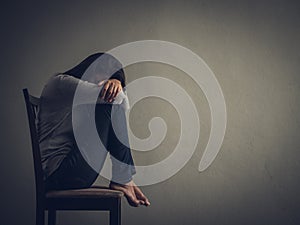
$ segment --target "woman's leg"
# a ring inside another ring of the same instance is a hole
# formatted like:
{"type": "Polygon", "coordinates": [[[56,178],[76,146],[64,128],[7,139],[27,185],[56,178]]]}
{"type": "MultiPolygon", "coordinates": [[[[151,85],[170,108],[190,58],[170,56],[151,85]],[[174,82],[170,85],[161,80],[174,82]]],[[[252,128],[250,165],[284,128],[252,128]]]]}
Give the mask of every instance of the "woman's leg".
{"type": "MultiPolygon", "coordinates": [[[[103,145],[110,154],[112,162],[112,181],[122,184],[127,183],[132,180],[132,175],[136,173],[134,166],[134,163],[129,145],[125,112],[121,105],[103,104],[97,104],[95,110],[95,119],[97,131],[103,145]],[[120,136],[124,143],[121,142],[118,138],[120,136]],[[112,119],[112,111],[113,113],[113,122],[112,119]]],[[[82,155],[82,153],[77,146],[74,139],[74,147],[70,153],[65,158],[58,169],[46,180],[46,189],[61,189],[84,188],[89,187],[97,178],[98,174],[87,162],[82,155]]],[[[89,143],[89,125],[85,123],[87,121],[78,120],[78,126],[84,130],[84,139],[89,143]]],[[[78,112],[85,114],[92,110],[89,106],[77,107],[78,112]]],[[[106,159],[106,152],[102,152],[101,157],[106,159]]],[[[94,155],[91,153],[84,153],[89,157],[94,155]]],[[[104,159],[98,160],[102,161],[100,164],[104,163],[104,159]]],[[[99,165],[101,169],[103,165],[99,165]]]]}
{"type": "Polygon", "coordinates": [[[112,106],[112,113],[111,128],[109,134],[108,144],[108,148],[110,152],[110,156],[112,161],[112,181],[119,183],[125,184],[132,180],[132,177],[136,172],[130,146],[129,143],[128,130],[125,111],[122,105],[116,104],[112,106]]]}
{"type": "Polygon", "coordinates": [[[110,188],[124,192],[125,195],[130,205],[135,207],[141,204],[146,206],[151,205],[149,201],[139,188],[136,186],[132,180],[132,176],[136,173],[129,143],[126,116],[124,108],[120,105],[102,104],[96,105],[96,122],[98,130],[99,135],[103,143],[107,149],[110,153],[110,157],[112,161],[112,179],[110,183],[110,188]]]}
{"type": "Polygon", "coordinates": [[[64,159],[57,170],[46,180],[46,190],[57,190],[68,189],[87,188],[91,186],[97,178],[98,174],[91,168],[82,156],[78,149],[74,148],[64,159]]]}
{"type": "Polygon", "coordinates": [[[96,125],[100,139],[106,148],[110,153],[110,157],[112,161],[112,181],[125,184],[132,180],[132,176],[136,173],[134,166],[134,162],[131,154],[131,150],[129,146],[129,142],[128,138],[126,118],[124,109],[121,105],[103,104],[97,104],[96,106],[95,113],[96,125]],[[121,136],[122,141],[119,140],[118,136],[121,136]]]}

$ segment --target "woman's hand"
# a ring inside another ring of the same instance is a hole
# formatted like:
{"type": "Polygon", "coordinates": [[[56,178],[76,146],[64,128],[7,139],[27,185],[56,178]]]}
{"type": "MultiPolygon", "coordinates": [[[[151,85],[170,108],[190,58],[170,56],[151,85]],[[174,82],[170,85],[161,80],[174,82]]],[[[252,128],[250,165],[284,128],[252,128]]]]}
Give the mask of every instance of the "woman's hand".
{"type": "Polygon", "coordinates": [[[122,86],[120,81],[116,79],[110,79],[108,80],[104,80],[98,83],[98,86],[100,86],[104,83],[103,87],[100,94],[100,98],[103,99],[108,102],[112,102],[117,95],[122,89],[122,86]]]}

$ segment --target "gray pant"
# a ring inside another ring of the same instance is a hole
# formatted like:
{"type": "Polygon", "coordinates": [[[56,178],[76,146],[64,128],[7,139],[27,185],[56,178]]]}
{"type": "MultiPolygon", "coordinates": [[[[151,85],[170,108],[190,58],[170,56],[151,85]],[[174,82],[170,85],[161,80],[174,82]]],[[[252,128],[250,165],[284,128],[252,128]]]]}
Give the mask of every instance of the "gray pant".
{"type": "MultiPolygon", "coordinates": [[[[119,183],[126,183],[130,181],[135,173],[134,162],[131,154],[131,150],[128,146],[129,140],[125,146],[117,137],[111,120],[112,104],[97,104],[95,110],[95,120],[98,134],[105,147],[109,152],[112,160],[112,181],[119,183]],[[123,162],[121,164],[117,161],[123,162]]],[[[98,177],[98,173],[88,164],[82,155],[82,152],[77,147],[72,150],[64,159],[57,170],[46,180],[46,190],[55,189],[61,189],[84,188],[90,187],[98,177]]],[[[114,105],[117,115],[117,128],[117,132],[122,132],[122,138],[128,139],[126,119],[124,108],[120,105],[114,105]]],[[[103,151],[102,157],[106,158],[107,152],[103,151]]],[[[87,108],[82,108],[83,112],[87,108]]],[[[98,167],[102,168],[102,164],[98,167]]],[[[87,155],[93,155],[88,153],[87,155]]],[[[74,141],[76,143],[75,138],[74,141]]]]}

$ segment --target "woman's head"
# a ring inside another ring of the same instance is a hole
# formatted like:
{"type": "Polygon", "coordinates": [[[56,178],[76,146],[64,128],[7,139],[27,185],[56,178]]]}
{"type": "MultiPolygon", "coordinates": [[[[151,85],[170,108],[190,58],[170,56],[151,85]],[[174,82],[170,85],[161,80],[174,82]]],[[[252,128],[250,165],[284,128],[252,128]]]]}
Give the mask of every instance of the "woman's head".
{"type": "Polygon", "coordinates": [[[77,65],[69,70],[65,71],[64,74],[70,75],[80,79],[86,80],[90,82],[97,83],[101,81],[102,80],[112,78],[121,78],[122,85],[124,88],[125,84],[125,76],[124,71],[122,67],[122,65],[116,58],[111,55],[107,53],[96,53],[91,55],[90,55],[77,65]]]}

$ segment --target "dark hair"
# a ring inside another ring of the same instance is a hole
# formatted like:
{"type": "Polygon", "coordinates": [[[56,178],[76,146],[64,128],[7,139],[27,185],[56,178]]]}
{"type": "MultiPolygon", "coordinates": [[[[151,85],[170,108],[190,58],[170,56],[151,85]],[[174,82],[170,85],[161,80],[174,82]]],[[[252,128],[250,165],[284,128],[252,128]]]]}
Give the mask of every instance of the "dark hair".
{"type": "MultiPolygon", "coordinates": [[[[84,60],[74,67],[68,70],[63,73],[64,74],[70,75],[75,77],[81,79],[84,73],[93,62],[101,56],[105,54],[107,60],[108,59],[109,60],[106,66],[106,67],[113,66],[113,64],[119,68],[110,78],[111,79],[117,79],[121,81],[122,87],[125,87],[126,82],[125,81],[125,74],[121,64],[116,58],[109,54],[100,52],[101,53],[95,53],[91,55],[84,59],[84,60]]],[[[98,69],[104,72],[109,71],[109,69],[105,68],[104,69],[102,65],[102,68],[99,67],[98,69]]]]}

